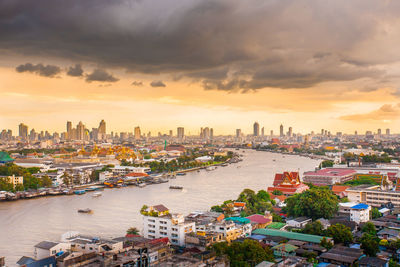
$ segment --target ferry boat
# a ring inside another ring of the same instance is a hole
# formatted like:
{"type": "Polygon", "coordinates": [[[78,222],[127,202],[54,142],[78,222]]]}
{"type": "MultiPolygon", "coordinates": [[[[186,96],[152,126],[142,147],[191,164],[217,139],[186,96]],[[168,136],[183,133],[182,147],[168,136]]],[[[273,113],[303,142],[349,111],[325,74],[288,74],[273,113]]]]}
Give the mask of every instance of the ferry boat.
{"type": "Polygon", "coordinates": [[[176,173],[177,176],[183,176],[187,174],[183,172],[182,172],[176,173]]]}
{"type": "Polygon", "coordinates": [[[78,213],[92,213],[93,211],[91,209],[87,208],[85,209],[78,209],[78,213]]]}
{"type": "Polygon", "coordinates": [[[97,192],[93,193],[92,197],[98,197],[102,196],[102,192],[97,192]]]}
{"type": "Polygon", "coordinates": [[[171,185],[170,187],[169,185],[169,189],[176,189],[181,190],[184,188],[182,186],[178,186],[174,185],[176,186],[171,185]]]}

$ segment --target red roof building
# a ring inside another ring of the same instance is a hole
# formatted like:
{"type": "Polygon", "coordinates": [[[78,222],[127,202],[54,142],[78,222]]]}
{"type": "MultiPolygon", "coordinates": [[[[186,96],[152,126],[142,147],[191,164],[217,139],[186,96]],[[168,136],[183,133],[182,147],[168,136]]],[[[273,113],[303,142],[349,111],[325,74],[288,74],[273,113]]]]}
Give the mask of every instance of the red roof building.
{"type": "Polygon", "coordinates": [[[331,190],[332,190],[333,193],[339,197],[342,198],[347,196],[347,192],[345,190],[349,188],[350,186],[334,185],[333,185],[331,190]]]}
{"type": "Polygon", "coordinates": [[[282,174],[276,174],[275,177],[273,184],[273,187],[268,187],[268,192],[271,193],[275,190],[279,190],[280,191],[286,196],[290,196],[297,193],[300,193],[308,189],[309,189],[309,187],[301,182],[300,180],[299,173],[297,172],[285,172],[282,174]]]}
{"type": "Polygon", "coordinates": [[[304,182],[312,183],[314,185],[320,186],[329,185],[340,184],[353,179],[353,178],[356,173],[357,172],[353,169],[341,168],[324,168],[326,169],[322,169],[314,171],[305,172],[304,175],[304,182]]]}

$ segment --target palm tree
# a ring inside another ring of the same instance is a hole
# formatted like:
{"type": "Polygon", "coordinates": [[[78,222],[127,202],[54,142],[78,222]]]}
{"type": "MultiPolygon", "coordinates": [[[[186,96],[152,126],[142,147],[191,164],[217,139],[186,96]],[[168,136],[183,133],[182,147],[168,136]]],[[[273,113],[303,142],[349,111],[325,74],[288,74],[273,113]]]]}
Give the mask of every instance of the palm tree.
{"type": "Polygon", "coordinates": [[[128,233],[126,234],[137,235],[139,234],[139,230],[135,227],[130,227],[126,232],[128,233]]]}

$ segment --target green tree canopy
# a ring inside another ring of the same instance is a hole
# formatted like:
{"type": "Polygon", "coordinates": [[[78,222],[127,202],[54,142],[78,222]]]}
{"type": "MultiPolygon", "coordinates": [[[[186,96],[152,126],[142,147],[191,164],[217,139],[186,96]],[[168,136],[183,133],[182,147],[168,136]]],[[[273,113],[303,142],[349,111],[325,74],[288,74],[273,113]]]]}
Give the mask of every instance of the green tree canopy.
{"type": "Polygon", "coordinates": [[[363,233],[367,233],[371,235],[376,235],[376,230],[375,226],[372,222],[368,222],[363,225],[362,230],[363,233]]]}
{"type": "Polygon", "coordinates": [[[322,223],[318,220],[307,224],[303,230],[303,233],[307,234],[316,235],[322,235],[323,231],[323,227],[322,223]]]}
{"type": "Polygon", "coordinates": [[[365,254],[369,255],[367,256],[375,257],[376,255],[379,251],[379,243],[376,237],[368,233],[364,233],[361,239],[361,249],[363,249],[365,254]]]}
{"type": "Polygon", "coordinates": [[[310,217],[313,219],[324,218],[328,219],[337,213],[338,209],[338,198],[331,191],[324,188],[313,188],[303,192],[299,194],[296,194],[286,199],[286,210],[289,216],[305,216],[310,217]]]}
{"type": "Polygon", "coordinates": [[[353,241],[353,236],[350,228],[342,224],[336,224],[329,227],[328,227],[326,231],[326,235],[333,238],[335,243],[337,244],[338,243],[347,244],[353,241]]]}

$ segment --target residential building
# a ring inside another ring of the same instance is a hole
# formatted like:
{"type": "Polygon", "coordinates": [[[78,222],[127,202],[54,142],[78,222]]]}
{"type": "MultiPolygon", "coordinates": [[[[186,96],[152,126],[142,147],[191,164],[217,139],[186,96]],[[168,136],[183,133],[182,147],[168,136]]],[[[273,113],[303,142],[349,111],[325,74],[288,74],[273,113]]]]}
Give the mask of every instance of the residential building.
{"type": "Polygon", "coordinates": [[[173,245],[185,246],[185,234],[195,231],[195,223],[186,221],[182,214],[170,214],[169,209],[162,205],[157,205],[146,208],[148,209],[142,211],[143,217],[143,233],[144,237],[152,239],[159,238],[168,237],[170,241],[173,245]]]}
{"type": "Polygon", "coordinates": [[[324,168],[326,169],[322,169],[314,171],[305,172],[303,178],[304,182],[311,183],[318,186],[339,184],[353,179],[353,177],[356,173],[356,171],[352,169],[332,168],[324,168]]]}
{"type": "Polygon", "coordinates": [[[268,225],[272,223],[272,215],[269,213],[264,214],[266,215],[254,214],[245,218],[249,219],[253,229],[265,228],[268,225]]]}
{"type": "Polygon", "coordinates": [[[185,242],[187,247],[195,247],[203,251],[204,251],[215,243],[220,242],[225,240],[223,235],[224,234],[220,233],[201,231],[196,231],[198,232],[193,232],[186,234],[185,238],[185,242]]]}
{"type": "Polygon", "coordinates": [[[306,224],[312,222],[312,219],[307,217],[296,217],[298,218],[287,219],[286,222],[288,226],[295,228],[304,228],[306,224]]]}
{"type": "Polygon", "coordinates": [[[55,255],[60,252],[65,252],[71,250],[71,244],[65,243],[61,243],[46,241],[42,241],[34,246],[34,257],[37,261],[38,260],[50,257],[55,255]]]}
{"type": "Polygon", "coordinates": [[[361,203],[350,207],[350,221],[353,221],[357,223],[358,224],[368,222],[370,219],[370,214],[371,208],[370,206],[366,204],[361,203]]]}
{"type": "Polygon", "coordinates": [[[177,138],[181,140],[184,138],[184,127],[178,127],[177,130],[177,138]]]}
{"type": "Polygon", "coordinates": [[[324,253],[322,253],[319,257],[319,261],[325,263],[329,263],[342,266],[354,266],[357,261],[362,257],[364,253],[361,249],[345,247],[343,246],[336,246],[324,253]]]}
{"type": "Polygon", "coordinates": [[[27,140],[28,136],[28,126],[22,123],[20,124],[19,125],[19,137],[23,140],[27,140]]]}
{"type": "Polygon", "coordinates": [[[138,126],[134,128],[134,138],[137,140],[141,138],[141,131],[139,126],[138,126]]]}
{"type": "Polygon", "coordinates": [[[283,243],[272,247],[273,252],[275,257],[280,258],[284,258],[297,255],[296,254],[296,251],[299,247],[289,244],[285,243],[283,243]]]}
{"type": "Polygon", "coordinates": [[[400,239],[400,231],[398,230],[387,228],[385,228],[381,230],[377,233],[377,235],[379,239],[383,239],[392,241],[396,241],[396,240],[400,239]]]}
{"type": "Polygon", "coordinates": [[[89,253],[93,252],[100,253],[118,253],[124,250],[122,241],[102,238],[94,236],[83,235],[78,232],[71,231],[66,233],[61,236],[61,240],[66,243],[70,244],[71,248],[74,251],[85,253],[89,253]]]}
{"type": "Polygon", "coordinates": [[[24,182],[23,176],[17,176],[13,175],[11,176],[0,176],[0,178],[6,178],[7,182],[12,184],[14,189],[17,185],[23,185],[23,180],[24,182]]]}
{"type": "Polygon", "coordinates": [[[223,234],[224,238],[228,243],[241,237],[243,232],[237,227],[233,221],[229,221],[223,220],[225,221],[217,222],[213,223],[210,227],[210,231],[223,234]]]}

